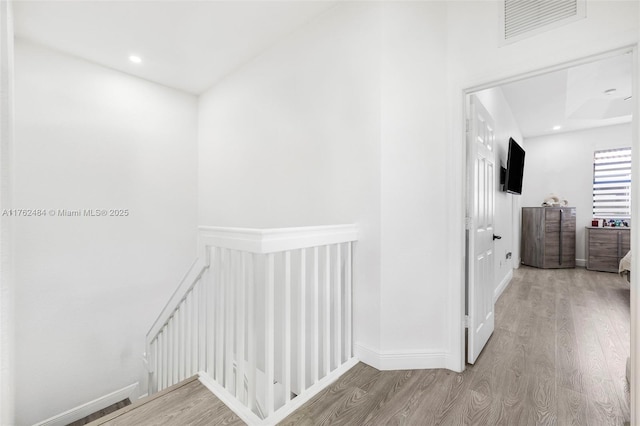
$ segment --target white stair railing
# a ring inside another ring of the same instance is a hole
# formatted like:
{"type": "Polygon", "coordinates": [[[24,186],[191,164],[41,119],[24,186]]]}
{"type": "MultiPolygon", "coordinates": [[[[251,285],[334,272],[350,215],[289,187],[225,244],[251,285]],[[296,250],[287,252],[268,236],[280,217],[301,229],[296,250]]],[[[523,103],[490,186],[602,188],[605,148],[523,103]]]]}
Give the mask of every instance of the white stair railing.
{"type": "Polygon", "coordinates": [[[352,225],[257,230],[238,228],[200,227],[199,256],[147,334],[146,360],[149,372],[149,395],[198,373],[202,382],[245,421],[250,424],[274,424],[288,415],[350,368],[356,363],[352,350],[352,271],[353,249],[358,229],[352,225]]]}

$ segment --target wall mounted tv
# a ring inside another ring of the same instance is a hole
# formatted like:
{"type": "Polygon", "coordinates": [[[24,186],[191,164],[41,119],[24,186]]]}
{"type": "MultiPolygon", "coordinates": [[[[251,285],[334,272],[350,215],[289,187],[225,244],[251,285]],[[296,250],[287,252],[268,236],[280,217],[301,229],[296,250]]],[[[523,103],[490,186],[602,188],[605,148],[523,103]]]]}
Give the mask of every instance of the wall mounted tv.
{"type": "Polygon", "coordinates": [[[525,152],[521,146],[511,137],[509,141],[507,165],[506,169],[504,189],[507,193],[517,194],[521,194],[522,190],[523,174],[525,156],[525,152]]]}

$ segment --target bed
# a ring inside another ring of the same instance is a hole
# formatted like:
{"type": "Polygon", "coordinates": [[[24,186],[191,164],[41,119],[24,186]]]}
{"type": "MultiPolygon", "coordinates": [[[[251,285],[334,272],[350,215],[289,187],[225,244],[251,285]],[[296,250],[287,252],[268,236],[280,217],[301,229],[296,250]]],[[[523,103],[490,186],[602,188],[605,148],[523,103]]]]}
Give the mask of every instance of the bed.
{"type": "Polygon", "coordinates": [[[620,275],[626,277],[627,281],[630,281],[631,265],[631,250],[620,260],[619,267],[619,271],[620,275]]]}
{"type": "MultiPolygon", "coordinates": [[[[619,267],[619,273],[626,278],[628,282],[630,282],[631,266],[631,250],[620,260],[619,267]]],[[[630,384],[630,357],[628,357],[626,364],[626,373],[627,383],[630,384]]]]}

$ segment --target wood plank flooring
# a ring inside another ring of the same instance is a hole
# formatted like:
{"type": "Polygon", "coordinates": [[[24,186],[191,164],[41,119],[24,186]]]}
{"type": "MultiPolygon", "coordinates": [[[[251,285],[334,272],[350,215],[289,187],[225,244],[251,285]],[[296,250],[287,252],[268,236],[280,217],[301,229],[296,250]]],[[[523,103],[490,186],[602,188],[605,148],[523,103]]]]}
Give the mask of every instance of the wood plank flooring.
{"type": "MultiPolygon", "coordinates": [[[[629,284],[617,274],[588,271],[584,269],[548,270],[522,267],[515,271],[513,280],[495,305],[496,325],[495,331],[476,363],[461,374],[442,369],[430,370],[380,371],[360,363],[282,422],[281,425],[418,425],[527,426],[531,425],[586,426],[622,425],[629,420],[629,395],[625,377],[625,364],[630,348],[629,284]]],[[[181,425],[239,425],[243,422],[196,380],[192,378],[151,397],[137,402],[90,425],[181,425]]]]}
{"type": "Polygon", "coordinates": [[[460,374],[445,370],[379,371],[361,363],[282,422],[281,425],[524,425],[560,425],[592,426],[622,425],[629,420],[629,392],[625,377],[625,364],[630,348],[629,284],[617,274],[588,271],[582,268],[563,270],[546,270],[522,267],[515,271],[513,280],[496,304],[496,329],[476,363],[460,374]]]}
{"type": "Polygon", "coordinates": [[[162,391],[148,398],[142,399],[116,412],[99,419],[89,424],[91,426],[105,425],[112,426],[175,426],[244,425],[242,421],[225,405],[198,381],[197,375],[162,391]]]}

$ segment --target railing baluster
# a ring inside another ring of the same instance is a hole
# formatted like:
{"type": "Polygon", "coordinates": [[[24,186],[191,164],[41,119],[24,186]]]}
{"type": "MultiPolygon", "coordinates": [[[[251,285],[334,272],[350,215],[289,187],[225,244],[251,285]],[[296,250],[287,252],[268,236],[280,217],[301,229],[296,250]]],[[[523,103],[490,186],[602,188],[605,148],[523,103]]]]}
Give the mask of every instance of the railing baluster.
{"type": "Polygon", "coordinates": [[[284,388],[284,400],[286,405],[291,399],[291,252],[287,250],[284,254],[285,257],[284,262],[285,283],[284,284],[284,343],[283,366],[282,377],[284,388]]]}
{"type": "Polygon", "coordinates": [[[350,359],[352,356],[352,260],[353,244],[350,242],[346,242],[347,248],[345,267],[345,332],[346,336],[345,347],[346,345],[345,355],[346,359],[350,359]]]}
{"type": "Polygon", "coordinates": [[[163,389],[167,387],[169,382],[168,375],[168,371],[170,367],[169,362],[169,338],[168,334],[169,330],[169,326],[168,321],[162,331],[163,341],[163,383],[162,387],[163,389]]]}
{"type": "Polygon", "coordinates": [[[305,354],[306,344],[306,251],[304,248],[300,250],[300,288],[299,297],[299,336],[298,347],[299,345],[298,365],[299,393],[306,389],[306,382],[305,378],[306,372],[306,358],[305,354]]]}
{"type": "Polygon", "coordinates": [[[313,307],[312,324],[312,332],[311,375],[312,384],[314,384],[318,381],[318,377],[320,365],[320,349],[319,345],[320,335],[320,327],[319,312],[320,308],[319,285],[319,249],[316,245],[313,252],[314,261],[313,262],[313,298],[312,303],[313,307]]]}
{"type": "Polygon", "coordinates": [[[174,384],[179,382],[179,334],[180,326],[178,318],[178,311],[176,310],[173,317],[173,324],[172,328],[173,340],[173,366],[172,371],[174,384]]]}
{"type": "Polygon", "coordinates": [[[185,320],[184,322],[186,308],[184,299],[180,304],[180,305],[177,311],[178,319],[179,340],[178,349],[178,381],[184,380],[185,376],[185,320]]]}
{"type": "Polygon", "coordinates": [[[185,301],[185,306],[186,310],[185,315],[185,325],[186,329],[185,334],[185,364],[186,376],[189,377],[193,375],[192,364],[191,362],[192,358],[192,342],[193,338],[192,336],[193,332],[192,327],[192,291],[189,291],[186,296],[185,301]]]}
{"type": "Polygon", "coordinates": [[[226,283],[225,280],[225,275],[223,270],[226,258],[226,249],[221,249],[218,265],[217,279],[218,285],[218,290],[217,294],[218,298],[216,306],[217,317],[216,326],[216,376],[215,378],[221,386],[223,383],[224,351],[223,353],[224,333],[224,292],[226,283]]]}
{"type": "Polygon", "coordinates": [[[207,278],[206,283],[208,287],[207,310],[207,364],[206,370],[210,378],[214,378],[215,344],[215,292],[217,283],[215,279],[215,274],[217,269],[216,258],[217,248],[213,247],[208,253],[209,259],[209,268],[205,273],[207,278]]]}
{"type": "Polygon", "coordinates": [[[160,353],[160,349],[158,336],[154,341],[152,353],[153,353],[153,363],[154,369],[153,376],[153,380],[148,391],[149,396],[150,395],[158,391],[158,383],[159,377],[158,375],[161,367],[159,361],[160,353]]]}
{"type": "Polygon", "coordinates": [[[323,350],[324,354],[323,358],[323,377],[329,373],[331,369],[331,349],[330,345],[331,327],[331,279],[330,268],[331,270],[330,245],[325,245],[325,254],[324,259],[325,263],[324,284],[324,312],[323,317],[324,321],[323,340],[323,350]]]}
{"type": "Polygon", "coordinates": [[[173,348],[174,344],[173,339],[174,341],[173,332],[173,317],[171,317],[168,324],[167,331],[168,355],[167,383],[168,387],[169,386],[173,385],[173,348]]]}
{"type": "Polygon", "coordinates": [[[225,289],[227,298],[225,305],[225,323],[226,327],[225,334],[225,346],[226,350],[225,359],[225,376],[224,385],[226,389],[232,392],[233,386],[233,379],[234,349],[233,345],[234,319],[234,311],[233,307],[234,299],[234,267],[233,269],[234,251],[230,250],[228,260],[225,267],[226,277],[226,285],[225,289]]]}
{"type": "Polygon", "coordinates": [[[177,315],[177,310],[172,318],[172,328],[171,326],[172,334],[172,366],[171,371],[173,384],[178,383],[178,353],[179,339],[177,315]]]}
{"type": "Polygon", "coordinates": [[[199,344],[198,340],[199,336],[199,324],[198,320],[199,294],[198,290],[195,286],[190,293],[192,293],[191,316],[192,337],[191,356],[191,360],[192,374],[196,374],[199,368],[198,361],[198,352],[199,344]]]}
{"type": "Polygon", "coordinates": [[[197,283],[199,298],[198,321],[198,331],[199,329],[198,339],[199,343],[198,348],[198,366],[197,371],[206,371],[206,324],[207,326],[206,318],[207,304],[206,306],[207,298],[207,288],[204,284],[202,277],[197,283]]]}
{"type": "Polygon", "coordinates": [[[335,365],[337,369],[342,363],[342,324],[341,320],[342,314],[342,294],[341,275],[342,271],[341,266],[341,245],[336,243],[336,250],[334,270],[334,297],[335,301],[334,306],[334,318],[335,334],[334,338],[335,352],[335,365]]]}
{"type": "Polygon", "coordinates": [[[158,368],[156,372],[157,382],[157,387],[156,391],[162,390],[165,386],[164,381],[164,375],[166,371],[166,361],[164,349],[164,333],[162,330],[158,335],[157,339],[158,343],[158,368]]]}
{"type": "Polygon", "coordinates": [[[256,408],[256,361],[257,355],[255,313],[255,279],[254,275],[255,261],[255,256],[252,252],[249,256],[247,288],[247,320],[248,324],[247,331],[248,335],[247,346],[247,367],[248,371],[247,376],[247,380],[248,408],[253,412],[256,408]]]}
{"type": "Polygon", "coordinates": [[[245,324],[246,280],[246,252],[240,252],[238,276],[239,278],[237,292],[237,328],[236,339],[237,343],[236,362],[236,380],[235,395],[241,402],[245,402],[244,389],[245,363],[245,324]]]}
{"type": "Polygon", "coordinates": [[[268,417],[274,410],[274,355],[275,347],[274,343],[275,337],[274,305],[275,301],[274,288],[275,275],[274,264],[274,254],[270,253],[266,255],[266,262],[265,311],[265,376],[266,380],[265,385],[265,401],[264,414],[268,417]]]}

